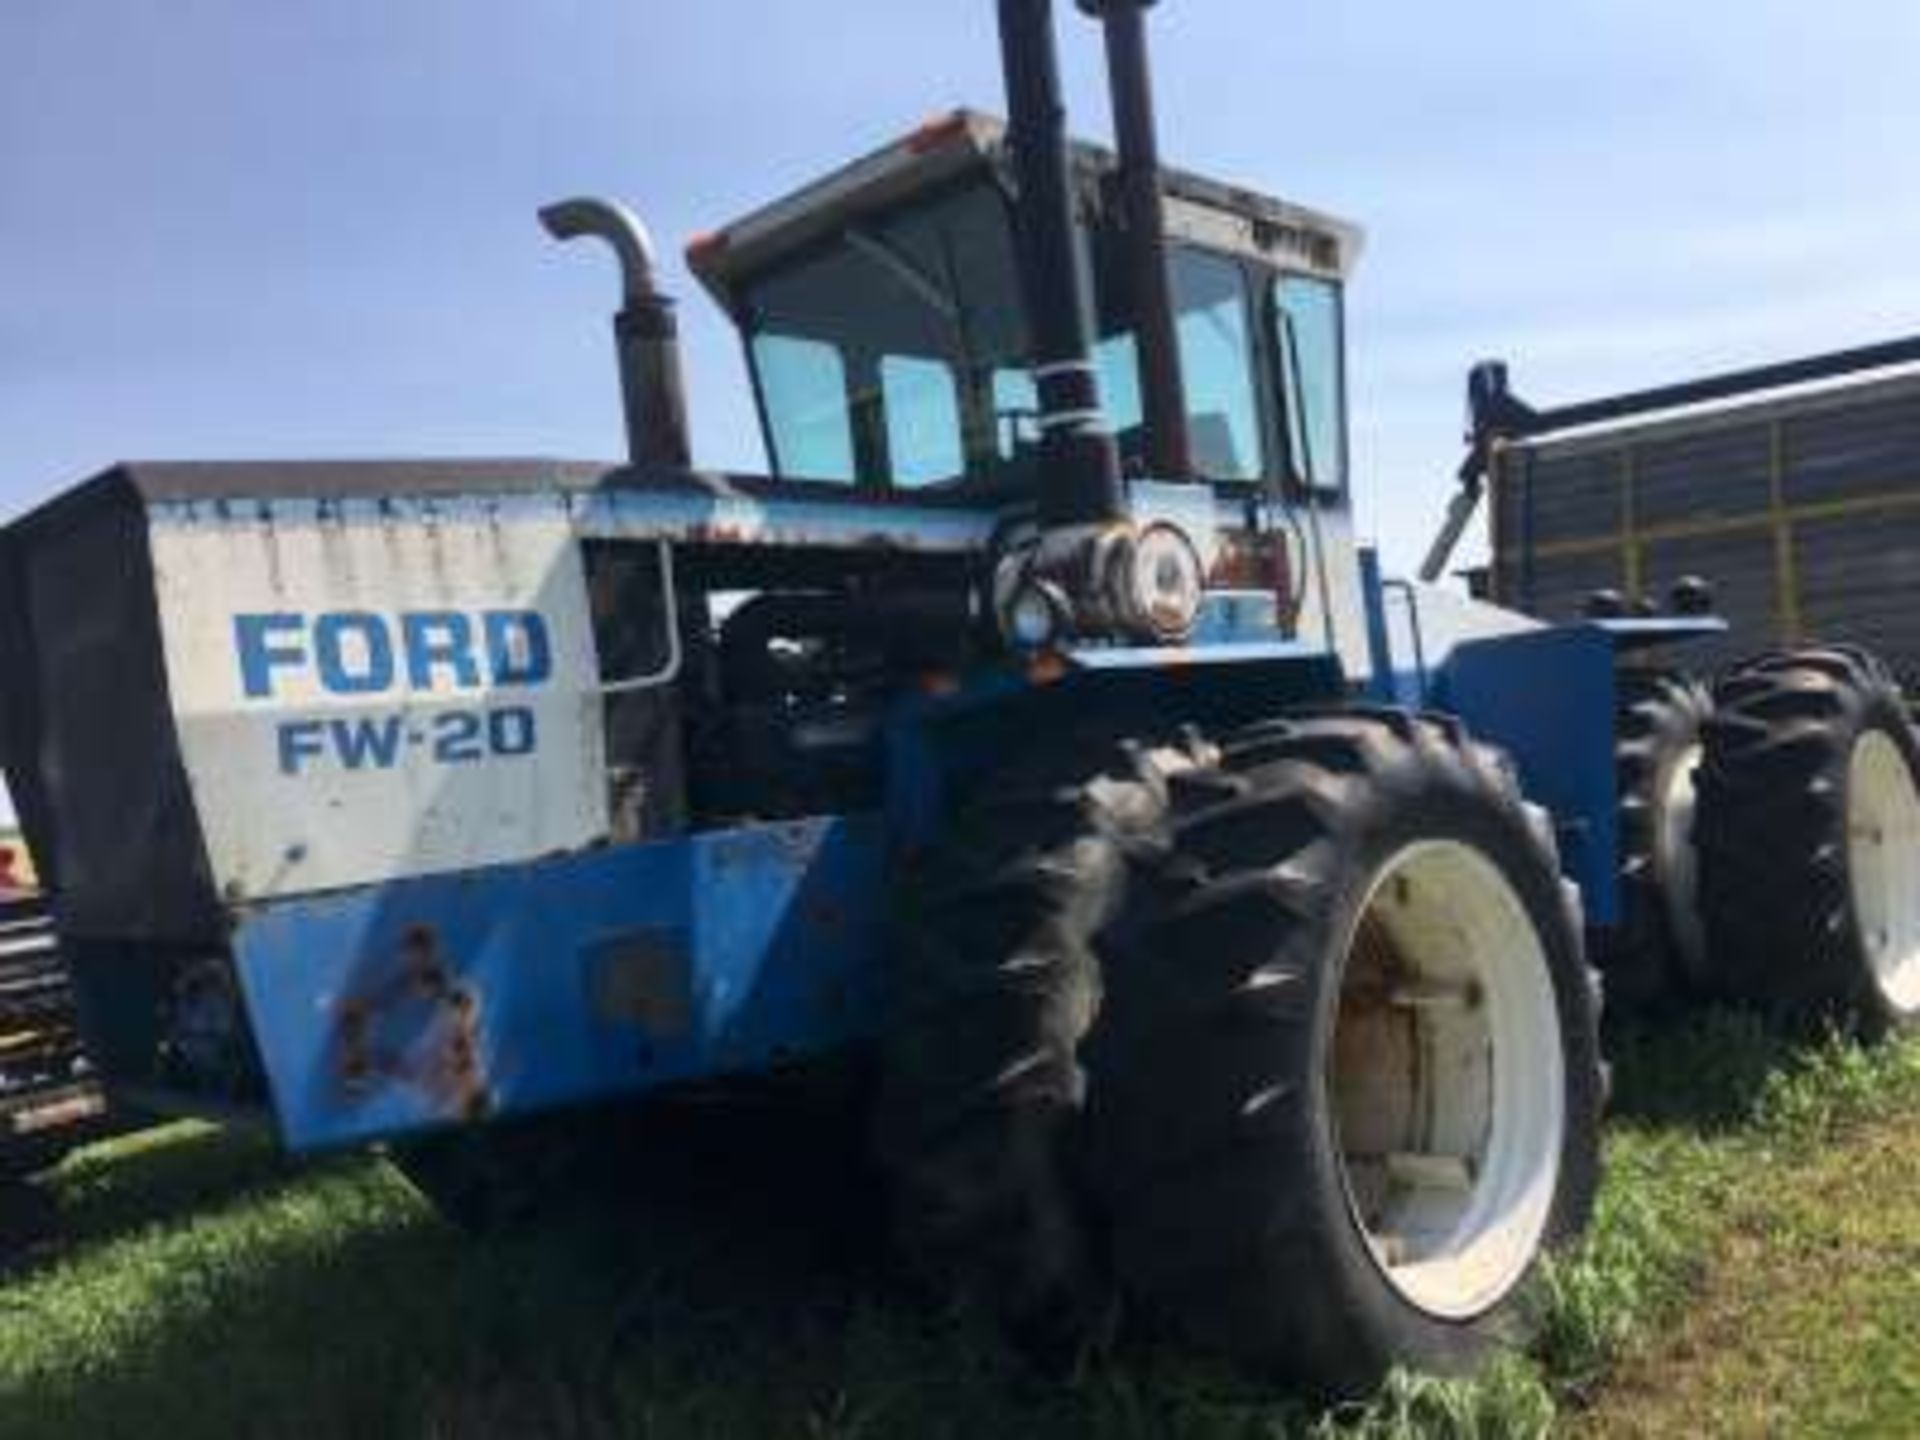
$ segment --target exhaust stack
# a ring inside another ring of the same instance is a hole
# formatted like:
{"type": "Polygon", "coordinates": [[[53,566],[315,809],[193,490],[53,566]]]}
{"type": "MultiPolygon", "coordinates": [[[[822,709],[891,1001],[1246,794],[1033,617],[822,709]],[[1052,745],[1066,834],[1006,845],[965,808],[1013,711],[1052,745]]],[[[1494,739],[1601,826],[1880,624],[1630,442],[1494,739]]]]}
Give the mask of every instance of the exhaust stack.
{"type": "Polygon", "coordinates": [[[633,214],[618,203],[594,198],[576,198],[549,205],[538,211],[541,224],[555,240],[566,241],[582,237],[601,238],[615,251],[622,273],[623,303],[614,320],[629,457],[632,465],[688,468],[691,460],[684,382],[673,300],[659,291],[655,282],[655,250],[647,230],[633,214]]]}
{"type": "Polygon", "coordinates": [[[999,0],[999,23],[1014,169],[1019,191],[1017,232],[1022,286],[1033,332],[1033,371],[1037,390],[1043,483],[1038,506],[1043,527],[1050,530],[1115,522],[1125,515],[1117,448],[1102,408],[1092,356],[1092,323],[1086,306],[1090,289],[1077,246],[1066,125],[1051,0],[999,0]]]}

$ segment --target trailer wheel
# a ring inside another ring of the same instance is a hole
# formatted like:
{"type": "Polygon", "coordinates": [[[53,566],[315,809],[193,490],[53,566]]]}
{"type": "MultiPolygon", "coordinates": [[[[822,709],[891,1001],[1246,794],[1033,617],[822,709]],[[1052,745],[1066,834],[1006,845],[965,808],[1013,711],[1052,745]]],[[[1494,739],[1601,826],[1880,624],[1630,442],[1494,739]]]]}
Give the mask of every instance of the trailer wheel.
{"type": "Polygon", "coordinates": [[[1545,1252],[1584,1228],[1597,1182],[1603,1082],[1597,1034],[1598,983],[1583,962],[1577,894],[1562,880],[1546,815],[1523,802],[1506,761],[1447,722],[1382,711],[1281,719],[1226,740],[1221,766],[1178,786],[1171,843],[1157,869],[1157,892],[1130,913],[1108,962],[1108,998],[1092,1059],[1092,1172],[1109,1218],[1120,1281],[1140,1314],[1205,1347],[1327,1395],[1363,1393],[1394,1365],[1458,1372],[1524,1329],[1524,1285],[1545,1252]]]}
{"type": "Polygon", "coordinates": [[[1718,685],[1699,777],[1699,837],[1702,900],[1717,973],[1730,998],[1753,1005],[1789,1027],[1837,1021],[1872,1039],[1920,1017],[1920,751],[1900,689],[1885,665],[1863,649],[1836,645],[1767,654],[1732,670],[1718,685]]]}
{"type": "Polygon", "coordinates": [[[994,1315],[1017,1343],[1049,1361],[1072,1349],[1106,1305],[1109,1290],[1085,1226],[1085,1208],[1074,1173],[1085,1084],[1077,1049],[1093,1020],[1103,988],[1095,939],[1119,910],[1129,879],[1128,849],[1163,813],[1164,785],[1144,751],[1097,743],[1068,761],[1057,755],[1009,767],[960,804],[940,840],[907,865],[897,902],[875,1123],[876,1154],[889,1184],[894,1244],[917,1279],[931,1289],[994,1315]]]}
{"type": "Polygon", "coordinates": [[[1610,1007],[1626,1014],[1648,1013],[1676,1000],[1705,993],[1709,982],[1706,935],[1700,915],[1697,852],[1694,840],[1695,777],[1702,753],[1702,728],[1713,706],[1708,690],[1684,673],[1672,670],[1623,670],[1617,678],[1616,743],[1620,917],[1618,926],[1592,934],[1591,946],[1606,981],[1610,1007]]]}

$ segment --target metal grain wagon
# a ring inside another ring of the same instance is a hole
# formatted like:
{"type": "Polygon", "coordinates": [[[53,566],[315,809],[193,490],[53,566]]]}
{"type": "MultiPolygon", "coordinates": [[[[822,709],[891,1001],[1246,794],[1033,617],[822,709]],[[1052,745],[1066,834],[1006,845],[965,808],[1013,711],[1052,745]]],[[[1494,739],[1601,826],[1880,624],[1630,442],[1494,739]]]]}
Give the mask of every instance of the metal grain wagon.
{"type": "Polygon", "coordinates": [[[1725,662],[1775,643],[1842,642],[1871,647],[1911,684],[1920,668],[1920,382],[1920,338],[1813,357],[1550,409],[1528,407],[1507,389],[1503,365],[1480,366],[1470,387],[1476,446],[1491,484],[1492,595],[1498,602],[1549,619],[1580,615],[1596,592],[1618,592],[1627,604],[1663,599],[1684,576],[1708,578],[1729,632],[1700,648],[1700,662],[1725,662]]]}

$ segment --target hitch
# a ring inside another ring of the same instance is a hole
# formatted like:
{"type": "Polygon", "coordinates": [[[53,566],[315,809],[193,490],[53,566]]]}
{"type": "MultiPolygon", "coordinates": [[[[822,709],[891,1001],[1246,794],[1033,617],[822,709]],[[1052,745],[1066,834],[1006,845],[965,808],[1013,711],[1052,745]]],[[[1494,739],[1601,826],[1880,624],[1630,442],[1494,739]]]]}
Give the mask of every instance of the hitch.
{"type": "Polygon", "coordinates": [[[1496,445],[1506,439],[1535,432],[1540,426],[1540,413],[1513,395],[1509,387],[1507,366],[1503,361],[1491,360],[1476,363],[1469,372],[1467,387],[1468,432],[1466,438],[1469,449],[1456,474],[1460,488],[1450,503],[1441,528],[1419,570],[1420,580],[1430,584],[1438,581],[1479,505],[1496,445]]]}

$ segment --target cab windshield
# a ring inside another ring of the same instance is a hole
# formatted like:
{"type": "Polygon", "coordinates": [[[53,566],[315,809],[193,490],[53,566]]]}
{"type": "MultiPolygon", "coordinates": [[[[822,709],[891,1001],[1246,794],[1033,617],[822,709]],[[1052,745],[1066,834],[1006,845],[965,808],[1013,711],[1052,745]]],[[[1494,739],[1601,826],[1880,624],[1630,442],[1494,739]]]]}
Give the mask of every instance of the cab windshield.
{"type": "MultiPolygon", "coordinates": [[[[1030,486],[1039,435],[1008,203],[993,185],[975,182],[845,230],[835,239],[747,285],[743,313],[749,357],[775,475],[880,490],[908,490],[967,481],[1010,492],[1030,486]]],[[[1287,275],[1229,255],[1175,245],[1168,257],[1196,469],[1209,480],[1251,482],[1287,476],[1324,490],[1343,487],[1345,438],[1339,288],[1330,281],[1287,275]]],[[[1144,446],[1136,338],[1100,303],[1096,358],[1104,403],[1130,473],[1138,473],[1144,446]]]]}
{"type": "Polygon", "coordinates": [[[982,475],[1002,452],[995,431],[1005,440],[1021,420],[1018,380],[1024,380],[1027,344],[1017,292],[1008,210],[1000,193],[982,183],[847,230],[831,245],[758,281],[745,293],[749,350],[775,472],[784,477],[909,489],[982,475]]]}

